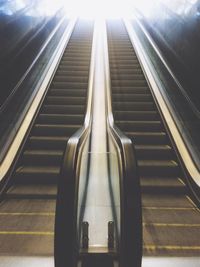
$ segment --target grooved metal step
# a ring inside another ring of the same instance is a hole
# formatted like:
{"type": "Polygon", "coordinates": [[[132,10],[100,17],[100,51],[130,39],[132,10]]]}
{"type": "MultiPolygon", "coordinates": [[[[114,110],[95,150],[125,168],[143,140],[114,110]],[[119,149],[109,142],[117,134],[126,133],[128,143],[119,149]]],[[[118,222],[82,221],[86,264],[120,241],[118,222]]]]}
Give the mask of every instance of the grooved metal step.
{"type": "Polygon", "coordinates": [[[150,132],[148,131],[144,132],[128,131],[124,131],[127,136],[129,136],[135,145],[136,144],[152,144],[163,145],[167,144],[168,139],[166,133],[162,131],[163,132],[150,132]]]}
{"type": "Polygon", "coordinates": [[[32,148],[39,149],[59,149],[66,147],[67,143],[67,142],[69,138],[65,136],[31,136],[28,141],[28,147],[34,149],[32,148]]]}
{"type": "Polygon", "coordinates": [[[187,193],[187,191],[184,183],[181,182],[178,178],[170,177],[165,177],[163,180],[163,177],[141,177],[142,194],[143,193],[147,194],[148,193],[153,194],[151,193],[158,194],[163,194],[167,195],[172,194],[179,194],[179,195],[187,193]]]}
{"type": "Polygon", "coordinates": [[[159,115],[157,111],[116,111],[115,114],[116,121],[117,120],[129,121],[131,119],[135,121],[137,120],[142,121],[147,120],[147,119],[151,121],[154,120],[158,121],[157,120],[159,119],[159,115]]]}
{"type": "Polygon", "coordinates": [[[51,89],[49,93],[50,96],[69,96],[76,97],[74,96],[79,97],[84,97],[86,94],[86,89],[77,90],[76,88],[76,90],[72,90],[58,89],[54,88],[56,89],[51,89]]]}
{"type": "Polygon", "coordinates": [[[167,145],[146,145],[142,144],[144,145],[135,145],[135,148],[138,160],[139,159],[159,159],[157,158],[162,159],[170,159],[174,158],[173,150],[172,150],[171,146],[167,145]]]}
{"type": "Polygon", "coordinates": [[[63,150],[49,150],[51,149],[45,150],[37,150],[33,149],[35,150],[25,150],[23,154],[23,164],[26,164],[31,165],[29,164],[36,165],[42,165],[46,166],[49,165],[49,166],[57,164],[61,164],[61,163],[63,156],[63,150]]]}
{"type": "Polygon", "coordinates": [[[14,177],[15,179],[15,183],[26,184],[57,184],[58,178],[58,176],[60,172],[60,167],[58,166],[48,166],[48,168],[45,166],[36,166],[29,165],[25,166],[21,166],[16,169],[16,172],[14,177]]]}
{"type": "Polygon", "coordinates": [[[75,124],[81,125],[84,119],[84,115],[76,114],[69,115],[65,114],[45,114],[41,113],[43,114],[39,114],[37,121],[39,123],[57,124],[71,124],[71,125],[75,124]]]}
{"type": "Polygon", "coordinates": [[[85,110],[85,106],[83,105],[75,105],[77,106],[71,105],[44,105],[42,108],[42,113],[51,114],[84,114],[85,110]]]}
{"type": "Polygon", "coordinates": [[[129,102],[125,101],[127,102],[113,102],[113,106],[115,111],[117,110],[122,111],[154,111],[155,109],[155,104],[152,102],[129,102]]]}
{"type": "Polygon", "coordinates": [[[152,100],[152,96],[149,94],[148,93],[144,94],[140,93],[130,94],[125,94],[123,95],[115,93],[113,95],[113,101],[121,101],[119,100],[126,101],[140,101],[144,102],[147,101],[147,102],[152,100]]]}
{"type": "Polygon", "coordinates": [[[74,105],[84,105],[85,103],[85,97],[75,97],[67,96],[69,97],[61,96],[63,97],[57,96],[48,96],[45,101],[46,104],[53,105],[65,105],[69,104],[74,105]]]}
{"type": "Polygon", "coordinates": [[[176,177],[179,173],[180,172],[178,164],[175,161],[171,160],[158,160],[160,159],[154,160],[147,160],[142,159],[138,160],[138,163],[140,175],[145,176],[152,176],[159,175],[163,177],[170,176],[174,176],[176,177]]]}

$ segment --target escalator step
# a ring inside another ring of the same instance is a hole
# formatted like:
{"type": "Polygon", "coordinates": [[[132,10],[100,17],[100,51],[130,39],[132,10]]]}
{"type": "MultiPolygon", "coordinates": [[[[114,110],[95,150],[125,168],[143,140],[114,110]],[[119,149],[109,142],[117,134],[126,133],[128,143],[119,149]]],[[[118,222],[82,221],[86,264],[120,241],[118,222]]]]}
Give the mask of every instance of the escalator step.
{"type": "Polygon", "coordinates": [[[47,149],[49,150],[28,150],[24,151],[22,159],[22,164],[33,165],[31,166],[40,165],[44,165],[44,166],[48,165],[61,164],[61,163],[63,156],[63,150],[53,150],[47,149]]]}
{"type": "Polygon", "coordinates": [[[56,77],[54,79],[55,82],[62,82],[73,83],[75,81],[79,84],[83,83],[87,83],[88,79],[88,76],[84,77],[86,76],[68,76],[64,74],[58,74],[60,75],[56,75],[56,77]]]}
{"type": "Polygon", "coordinates": [[[59,65],[58,70],[65,71],[74,71],[72,72],[81,71],[88,71],[88,67],[86,64],[85,66],[75,65],[71,66],[67,64],[67,65],[63,63],[62,65],[59,65]]]}
{"type": "MultiPolygon", "coordinates": [[[[126,62],[138,62],[137,57],[131,56],[131,60],[130,58],[130,54],[124,53],[120,53],[119,55],[119,52],[117,56],[117,54],[110,54],[110,58],[109,56],[110,62],[114,62],[116,60],[120,63],[125,61],[126,62]]],[[[133,49],[132,52],[133,54],[133,49]]]]}
{"type": "Polygon", "coordinates": [[[84,115],[75,115],[57,114],[40,114],[38,117],[37,122],[41,124],[43,123],[54,124],[79,124],[79,125],[83,123],[84,117],[84,115]]]}
{"type": "Polygon", "coordinates": [[[152,120],[150,121],[155,120],[157,121],[159,119],[159,115],[157,111],[116,111],[114,114],[116,120],[120,120],[127,121],[131,120],[136,121],[138,120],[139,121],[152,120]]]}
{"type": "Polygon", "coordinates": [[[161,121],[116,121],[116,123],[119,127],[121,129],[129,132],[134,131],[146,131],[157,132],[162,130],[163,128],[161,121]]]}
{"type": "Polygon", "coordinates": [[[117,76],[120,77],[118,76],[119,74],[122,78],[122,75],[142,75],[143,73],[141,69],[133,68],[126,69],[122,69],[115,67],[116,68],[112,68],[110,71],[111,75],[117,76]]]}
{"type": "Polygon", "coordinates": [[[53,124],[35,124],[33,129],[32,131],[33,135],[54,136],[52,135],[60,136],[58,135],[65,136],[71,136],[74,132],[80,128],[81,128],[82,125],[71,125],[53,124]]]}
{"type": "Polygon", "coordinates": [[[111,81],[111,85],[114,86],[129,86],[127,87],[134,86],[132,87],[137,86],[146,86],[147,84],[148,83],[144,80],[124,80],[112,79],[111,81]]]}
{"type": "Polygon", "coordinates": [[[86,70],[81,70],[74,72],[76,71],[72,71],[68,70],[69,71],[62,70],[58,70],[57,73],[60,77],[61,74],[63,76],[72,77],[72,76],[77,78],[80,77],[84,77],[85,80],[87,78],[88,80],[88,76],[89,72],[86,70]]]}
{"type": "MultiPolygon", "coordinates": [[[[10,188],[6,194],[6,199],[50,199],[56,200],[57,192],[57,185],[55,184],[41,184],[37,185],[31,184],[31,187],[29,184],[25,184],[21,185],[22,184],[16,184],[10,188]]],[[[37,206],[37,212],[38,210],[39,206],[38,208],[37,206]]]]}
{"type": "Polygon", "coordinates": [[[137,158],[140,159],[172,159],[174,156],[172,149],[169,145],[146,145],[142,144],[144,145],[135,145],[135,149],[137,154],[137,158]]]}
{"type": "Polygon", "coordinates": [[[178,175],[179,175],[180,170],[178,165],[177,162],[176,162],[172,160],[138,160],[139,171],[141,176],[153,176],[158,175],[163,177],[170,176],[175,177],[178,175]]]}
{"type": "Polygon", "coordinates": [[[165,132],[148,132],[150,131],[142,132],[129,132],[125,131],[125,134],[130,137],[133,143],[136,144],[146,144],[153,145],[155,144],[160,145],[158,144],[163,145],[163,144],[165,145],[168,141],[167,136],[165,132]]]}
{"type": "Polygon", "coordinates": [[[111,68],[112,69],[120,69],[118,70],[123,69],[125,72],[126,68],[128,70],[132,69],[135,70],[140,70],[141,72],[141,68],[138,63],[134,62],[135,63],[124,63],[118,64],[117,61],[114,65],[114,62],[111,68]]]}
{"type": "Polygon", "coordinates": [[[145,94],[140,93],[136,94],[125,94],[125,92],[122,96],[122,94],[115,94],[114,92],[113,97],[113,101],[122,101],[120,102],[129,101],[138,101],[143,102],[147,101],[147,102],[152,100],[152,97],[150,93],[148,95],[147,93],[145,94]]]}
{"type": "Polygon", "coordinates": [[[75,82],[71,82],[57,81],[53,81],[51,87],[51,88],[56,89],[65,89],[67,88],[76,90],[77,89],[87,89],[87,82],[76,82],[76,80],[73,81],[75,82]]]}
{"type": "Polygon", "coordinates": [[[43,166],[21,166],[16,170],[15,177],[15,181],[16,183],[29,184],[57,184],[58,176],[60,171],[60,167],[58,166],[47,166],[49,167],[43,166]]]}
{"type": "Polygon", "coordinates": [[[119,86],[113,86],[112,89],[113,94],[117,94],[118,93],[122,95],[125,94],[142,94],[149,93],[149,91],[148,87],[145,86],[141,87],[143,86],[137,87],[135,85],[133,89],[133,87],[129,87],[125,86],[127,87],[119,86]]]}
{"type": "MultiPolygon", "coordinates": [[[[117,49],[113,47],[112,46],[112,50],[109,51],[109,55],[111,56],[124,55],[129,55],[130,57],[130,53],[134,55],[135,53],[133,47],[128,48],[124,49],[123,48],[121,49],[117,49]]],[[[112,69],[112,66],[111,67],[112,69]]]]}
{"type": "Polygon", "coordinates": [[[43,113],[58,114],[58,113],[61,114],[84,114],[85,108],[83,105],[75,105],[77,106],[71,105],[45,105],[42,107],[42,111],[43,113]]]}
{"type": "Polygon", "coordinates": [[[76,60],[80,60],[82,62],[87,62],[89,65],[88,54],[83,53],[77,54],[73,53],[75,54],[69,53],[71,54],[67,53],[62,57],[62,61],[65,60],[63,61],[68,60],[73,60],[71,61],[76,60]]]}
{"type": "Polygon", "coordinates": [[[84,61],[86,62],[79,61],[77,57],[77,60],[73,60],[75,59],[71,60],[67,59],[68,60],[62,60],[60,64],[61,67],[67,65],[74,66],[78,65],[82,67],[83,66],[88,67],[88,62],[84,61]]]}
{"type": "Polygon", "coordinates": [[[135,81],[137,80],[142,81],[147,82],[145,81],[144,81],[144,77],[143,73],[135,74],[137,73],[132,72],[129,74],[125,73],[121,73],[120,71],[118,72],[112,72],[112,80],[122,79],[128,81],[135,81]]]}
{"type": "Polygon", "coordinates": [[[29,139],[28,143],[28,147],[33,149],[62,149],[66,147],[68,139],[68,137],[64,136],[31,136],[29,139]]]}
{"type": "Polygon", "coordinates": [[[45,104],[54,105],[65,105],[69,104],[74,105],[84,105],[86,100],[85,101],[85,97],[69,97],[61,96],[63,97],[55,96],[48,96],[45,101],[45,104]]]}
{"type": "Polygon", "coordinates": [[[142,193],[161,194],[183,194],[187,193],[186,189],[185,184],[178,179],[179,178],[171,177],[164,177],[160,176],[162,177],[141,177],[140,180],[142,188],[142,193]]]}
{"type": "Polygon", "coordinates": [[[117,59],[115,58],[110,58],[109,62],[112,64],[115,64],[117,62],[118,65],[120,66],[128,64],[132,64],[134,65],[138,64],[138,60],[135,58],[130,57],[132,58],[128,60],[126,59],[120,59],[119,61],[117,57],[117,59]]]}
{"type": "Polygon", "coordinates": [[[86,93],[86,89],[82,89],[78,90],[79,89],[73,90],[57,89],[52,89],[49,91],[49,95],[52,96],[63,96],[67,97],[65,96],[78,97],[85,97],[86,93]]]}
{"type": "Polygon", "coordinates": [[[155,104],[152,102],[122,102],[124,103],[118,102],[114,102],[113,105],[114,109],[118,111],[118,110],[121,111],[154,111],[155,109],[155,104]]]}

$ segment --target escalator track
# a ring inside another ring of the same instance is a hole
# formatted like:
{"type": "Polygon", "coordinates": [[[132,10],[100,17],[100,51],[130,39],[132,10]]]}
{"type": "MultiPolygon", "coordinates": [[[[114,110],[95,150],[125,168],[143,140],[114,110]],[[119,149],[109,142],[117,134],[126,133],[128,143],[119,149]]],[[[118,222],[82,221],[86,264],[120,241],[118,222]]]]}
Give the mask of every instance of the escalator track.
{"type": "Polygon", "coordinates": [[[88,83],[93,33],[93,21],[79,20],[76,24],[73,32],[59,64],[57,70],[31,129],[10,181],[10,186],[3,200],[0,204],[0,256],[11,256],[15,255],[26,256],[49,256],[53,255],[54,241],[54,227],[55,207],[57,191],[57,184],[68,139],[83,125],[86,108],[88,83]]]}
{"type": "Polygon", "coordinates": [[[173,147],[153,96],[146,80],[127,32],[125,26],[121,20],[107,21],[107,28],[110,72],[113,110],[115,122],[118,128],[122,130],[132,141],[136,153],[142,191],[143,221],[143,255],[148,256],[199,256],[200,250],[200,213],[198,209],[189,197],[189,191],[184,182],[184,175],[173,147]]]}

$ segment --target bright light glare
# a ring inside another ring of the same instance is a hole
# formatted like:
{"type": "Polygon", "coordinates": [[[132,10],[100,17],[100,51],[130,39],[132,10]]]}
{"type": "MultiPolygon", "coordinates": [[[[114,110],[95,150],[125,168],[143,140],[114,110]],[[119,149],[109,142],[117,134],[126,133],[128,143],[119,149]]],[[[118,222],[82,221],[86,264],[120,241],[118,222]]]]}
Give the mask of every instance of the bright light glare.
{"type": "Polygon", "coordinates": [[[74,16],[79,16],[85,18],[92,18],[90,19],[99,18],[117,18],[126,16],[128,8],[127,9],[128,3],[131,0],[124,0],[64,0],[65,8],[66,9],[66,13],[71,15],[74,16]]]}

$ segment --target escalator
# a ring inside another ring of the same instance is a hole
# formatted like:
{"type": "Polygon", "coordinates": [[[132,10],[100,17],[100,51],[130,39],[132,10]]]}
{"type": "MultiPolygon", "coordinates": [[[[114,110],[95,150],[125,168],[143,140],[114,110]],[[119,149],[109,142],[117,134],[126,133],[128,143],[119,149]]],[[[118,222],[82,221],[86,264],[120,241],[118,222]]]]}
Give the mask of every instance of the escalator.
{"type": "Polygon", "coordinates": [[[54,227],[55,207],[57,191],[57,183],[59,178],[65,151],[68,139],[83,125],[85,114],[87,99],[88,82],[92,44],[93,34],[93,21],[79,20],[76,24],[73,32],[59,64],[57,70],[36,116],[23,147],[21,154],[15,164],[14,170],[10,178],[8,190],[4,195],[4,199],[0,204],[0,256],[49,256],[53,255],[54,241],[54,227]]]}
{"type": "Polygon", "coordinates": [[[142,194],[143,218],[143,256],[199,256],[200,248],[200,212],[189,196],[189,191],[185,183],[184,174],[182,170],[168,133],[163,117],[160,113],[156,102],[146,80],[127,32],[125,26],[121,20],[107,21],[107,29],[109,57],[113,111],[116,125],[120,129],[132,140],[136,154],[139,171],[142,194]]]}

